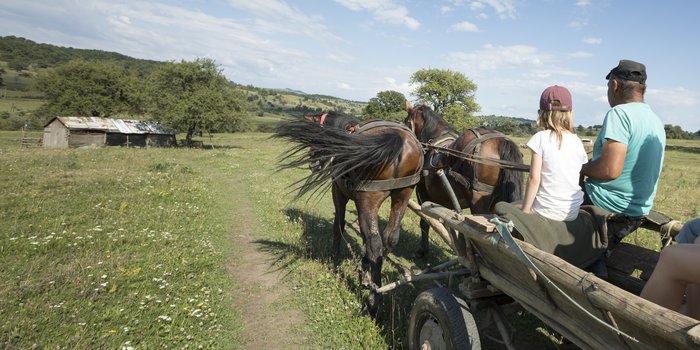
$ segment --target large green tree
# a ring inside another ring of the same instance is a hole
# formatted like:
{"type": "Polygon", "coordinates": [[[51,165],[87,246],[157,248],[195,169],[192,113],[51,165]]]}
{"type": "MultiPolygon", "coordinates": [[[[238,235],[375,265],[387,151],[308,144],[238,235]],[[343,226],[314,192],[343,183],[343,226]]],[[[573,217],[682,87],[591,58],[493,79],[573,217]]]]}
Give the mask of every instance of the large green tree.
{"type": "Polygon", "coordinates": [[[194,61],[171,62],[158,67],[150,76],[151,97],[150,113],[157,120],[163,124],[186,133],[186,142],[190,144],[192,136],[195,131],[219,132],[224,131],[230,132],[243,130],[246,120],[244,112],[245,99],[233,85],[223,76],[221,71],[212,59],[201,58],[194,61]]]}
{"type": "Polygon", "coordinates": [[[363,115],[367,118],[376,118],[394,120],[403,120],[405,117],[406,98],[402,93],[391,90],[378,92],[376,97],[370,99],[363,111],[363,115]]]}
{"type": "Polygon", "coordinates": [[[432,106],[435,111],[440,114],[454,127],[458,130],[468,127],[476,126],[478,122],[473,113],[480,111],[480,106],[476,103],[475,96],[477,85],[463,74],[455,71],[430,68],[416,71],[410,78],[409,83],[416,85],[413,93],[417,98],[419,102],[426,103],[432,106]]]}
{"type": "Polygon", "coordinates": [[[143,107],[141,94],[137,76],[118,64],[108,61],[93,62],[79,59],[68,62],[38,77],[35,83],[36,88],[44,93],[47,102],[36,111],[35,115],[44,119],[59,115],[73,115],[106,117],[120,113],[133,113],[138,111],[143,107]]]}

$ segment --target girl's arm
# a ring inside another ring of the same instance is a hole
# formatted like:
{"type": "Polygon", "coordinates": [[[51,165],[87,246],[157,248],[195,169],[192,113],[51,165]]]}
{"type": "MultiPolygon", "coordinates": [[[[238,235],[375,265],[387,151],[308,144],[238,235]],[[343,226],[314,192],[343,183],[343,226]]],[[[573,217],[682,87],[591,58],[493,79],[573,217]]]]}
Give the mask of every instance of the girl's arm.
{"type": "Polygon", "coordinates": [[[540,176],[543,162],[542,157],[533,151],[531,158],[531,163],[528,181],[522,207],[523,212],[527,213],[531,213],[532,203],[533,205],[540,183],[540,176]]]}

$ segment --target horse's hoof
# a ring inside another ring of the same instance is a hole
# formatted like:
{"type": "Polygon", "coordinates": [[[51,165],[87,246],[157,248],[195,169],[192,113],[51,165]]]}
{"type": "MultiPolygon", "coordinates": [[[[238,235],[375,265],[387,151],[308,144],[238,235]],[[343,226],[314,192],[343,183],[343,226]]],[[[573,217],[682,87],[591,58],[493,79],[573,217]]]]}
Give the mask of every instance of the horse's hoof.
{"type": "Polygon", "coordinates": [[[371,317],[372,319],[376,319],[378,315],[379,307],[381,303],[382,297],[381,295],[375,292],[370,292],[361,311],[362,315],[371,317]]]}
{"type": "Polygon", "coordinates": [[[366,288],[370,288],[372,284],[370,273],[365,271],[361,271],[360,274],[360,278],[362,286],[366,288]]]}
{"type": "Polygon", "coordinates": [[[390,247],[394,247],[398,244],[400,236],[398,233],[390,236],[389,242],[388,242],[390,247]]]}

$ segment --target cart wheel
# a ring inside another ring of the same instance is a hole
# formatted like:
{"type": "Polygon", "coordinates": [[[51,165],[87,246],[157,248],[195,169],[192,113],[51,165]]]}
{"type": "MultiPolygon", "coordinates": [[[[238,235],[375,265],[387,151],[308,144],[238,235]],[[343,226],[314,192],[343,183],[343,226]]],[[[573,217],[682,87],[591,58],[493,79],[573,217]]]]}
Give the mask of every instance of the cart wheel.
{"type": "Polygon", "coordinates": [[[451,290],[444,288],[433,288],[418,295],[411,310],[408,334],[409,350],[447,350],[470,349],[477,350],[481,349],[480,341],[475,321],[465,301],[455,295],[451,290]]]}

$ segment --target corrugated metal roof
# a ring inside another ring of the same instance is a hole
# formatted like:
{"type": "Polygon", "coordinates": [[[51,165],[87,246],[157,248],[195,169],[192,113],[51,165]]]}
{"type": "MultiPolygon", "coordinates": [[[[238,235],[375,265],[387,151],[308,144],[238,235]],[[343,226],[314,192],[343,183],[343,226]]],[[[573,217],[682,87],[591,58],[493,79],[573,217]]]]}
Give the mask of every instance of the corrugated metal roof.
{"type": "Polygon", "coordinates": [[[154,121],[138,120],[129,120],[94,117],[85,117],[69,116],[67,117],[56,117],[67,129],[74,130],[95,130],[112,133],[135,134],[176,134],[176,132],[168,129],[154,121]]]}

